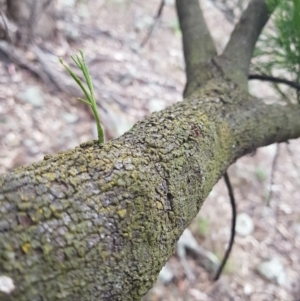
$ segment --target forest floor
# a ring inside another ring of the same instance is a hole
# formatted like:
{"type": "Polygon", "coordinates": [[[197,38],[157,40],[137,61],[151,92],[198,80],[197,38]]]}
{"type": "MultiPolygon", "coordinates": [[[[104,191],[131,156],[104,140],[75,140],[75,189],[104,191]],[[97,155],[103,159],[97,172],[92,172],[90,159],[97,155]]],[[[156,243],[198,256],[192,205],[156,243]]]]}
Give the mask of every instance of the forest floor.
{"type": "MultiPolygon", "coordinates": [[[[95,86],[98,103],[108,139],[116,137],[130,129],[135,122],[182,99],[182,93],[185,81],[181,36],[173,1],[166,1],[166,6],[149,42],[142,49],[140,45],[149,30],[161,1],[115,0],[92,0],[86,1],[58,0],[58,29],[54,41],[39,41],[39,46],[43,53],[44,61],[51,65],[51,71],[66,75],[58,60],[60,56],[71,65],[70,55],[82,49],[85,53],[95,86]]],[[[169,260],[167,266],[171,274],[170,281],[158,281],[143,301],[242,300],[275,300],[300,301],[300,139],[288,143],[259,149],[254,155],[244,157],[230,167],[229,172],[236,196],[240,226],[229,261],[219,281],[212,281],[213,275],[205,270],[197,260],[188,253],[186,263],[195,278],[189,278],[176,254],[169,260]],[[274,177],[271,185],[271,172],[274,165],[274,177]],[[262,268],[269,275],[261,276],[262,268]],[[271,191],[270,206],[266,206],[271,191]],[[277,159],[274,164],[274,155],[277,159]]],[[[40,160],[47,154],[52,154],[72,148],[79,144],[96,138],[96,131],[90,111],[76,99],[76,93],[71,82],[65,83],[66,77],[59,78],[63,87],[59,90],[34,75],[29,71],[8,59],[0,52],[0,173],[40,160]]],[[[227,191],[221,179],[214,188],[190,228],[198,243],[221,259],[229,242],[231,219],[231,209],[227,191]]],[[[208,0],[203,5],[207,22],[219,51],[225,46],[233,26],[208,0]]],[[[24,52],[26,60],[37,68],[44,69],[37,57],[38,53],[30,49],[24,52]]],[[[251,91],[263,96],[267,85],[257,84],[251,86],[251,91]]]]}

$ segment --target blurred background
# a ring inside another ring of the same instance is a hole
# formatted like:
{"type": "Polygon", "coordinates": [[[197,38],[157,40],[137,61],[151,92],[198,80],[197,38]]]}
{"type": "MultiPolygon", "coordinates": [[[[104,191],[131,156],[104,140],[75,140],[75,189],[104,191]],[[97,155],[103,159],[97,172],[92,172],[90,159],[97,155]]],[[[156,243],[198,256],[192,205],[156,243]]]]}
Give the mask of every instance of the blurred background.
{"type": "MultiPolygon", "coordinates": [[[[0,40],[0,173],[43,159],[44,155],[66,150],[97,137],[96,129],[90,109],[77,100],[80,92],[57,59],[61,57],[74,69],[70,56],[83,49],[94,83],[97,102],[108,140],[118,137],[133,126],[135,122],[182,99],[185,78],[180,29],[173,0],[166,0],[162,14],[158,20],[147,43],[141,46],[155,22],[160,0],[147,1],[129,0],[78,0],[36,1],[34,10],[28,5],[34,1],[9,0],[0,2],[1,15],[0,40]]],[[[300,301],[300,139],[285,144],[269,146],[239,160],[229,170],[236,197],[238,215],[235,244],[222,276],[218,282],[211,281],[214,275],[213,269],[208,268],[203,259],[188,242],[196,243],[198,248],[203,248],[209,258],[222,259],[229,241],[231,221],[231,208],[226,188],[222,179],[213,189],[200,212],[191,225],[185,243],[169,261],[153,289],[145,296],[144,301],[235,300],[279,300],[300,301]]],[[[247,4],[247,0],[202,0],[201,5],[206,20],[219,52],[223,49],[238,18],[247,4]]],[[[269,84],[251,81],[250,92],[272,101],[277,97],[269,84]]]]}

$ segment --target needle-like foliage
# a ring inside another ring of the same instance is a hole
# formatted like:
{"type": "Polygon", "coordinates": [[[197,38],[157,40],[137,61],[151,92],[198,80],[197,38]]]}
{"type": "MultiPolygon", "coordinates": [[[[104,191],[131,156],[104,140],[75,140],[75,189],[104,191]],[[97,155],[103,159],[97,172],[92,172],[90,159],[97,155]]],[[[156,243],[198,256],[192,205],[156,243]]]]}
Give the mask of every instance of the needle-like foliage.
{"type": "MultiPolygon", "coordinates": [[[[261,36],[256,46],[255,54],[256,62],[254,68],[262,74],[271,75],[280,75],[299,84],[300,82],[300,0],[268,0],[267,2],[269,6],[277,5],[277,7],[270,24],[261,36]]],[[[287,97],[286,93],[278,84],[274,84],[274,88],[284,97],[287,97]]],[[[297,93],[297,99],[300,104],[299,92],[297,93]]]]}

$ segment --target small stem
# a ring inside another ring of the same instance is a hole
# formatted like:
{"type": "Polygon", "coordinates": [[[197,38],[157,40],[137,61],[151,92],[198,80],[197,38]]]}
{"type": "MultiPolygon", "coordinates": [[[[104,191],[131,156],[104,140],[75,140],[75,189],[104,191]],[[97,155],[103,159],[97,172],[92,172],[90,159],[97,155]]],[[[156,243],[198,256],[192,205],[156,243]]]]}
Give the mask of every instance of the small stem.
{"type": "Polygon", "coordinates": [[[91,106],[91,102],[90,104],[87,100],[80,98],[78,98],[78,100],[90,106],[91,106]]]}
{"type": "Polygon", "coordinates": [[[279,157],[279,153],[280,147],[279,149],[279,144],[277,144],[276,149],[276,151],[273,160],[272,165],[271,176],[269,190],[269,194],[267,200],[267,204],[268,208],[270,206],[270,202],[272,198],[273,194],[273,190],[272,189],[274,185],[274,180],[276,165],[279,157]]]}
{"type": "Polygon", "coordinates": [[[83,85],[81,81],[77,75],[72,71],[70,67],[63,62],[62,58],[59,59],[61,63],[65,68],[74,80],[79,86],[82,90],[88,100],[90,99],[90,97],[87,91],[83,85]]]}
{"type": "Polygon", "coordinates": [[[91,105],[92,110],[95,118],[97,128],[98,138],[99,143],[104,143],[104,131],[102,127],[99,115],[96,106],[95,108],[95,104],[93,105],[91,105]]]}

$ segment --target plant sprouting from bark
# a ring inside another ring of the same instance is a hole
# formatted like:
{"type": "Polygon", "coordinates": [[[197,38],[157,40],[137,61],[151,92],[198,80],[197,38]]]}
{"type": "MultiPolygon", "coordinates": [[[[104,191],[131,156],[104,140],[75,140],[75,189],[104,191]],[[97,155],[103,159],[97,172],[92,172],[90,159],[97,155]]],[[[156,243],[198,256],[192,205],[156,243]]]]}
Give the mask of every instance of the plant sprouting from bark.
{"type": "Polygon", "coordinates": [[[81,80],[61,58],[59,59],[61,63],[81,89],[85,95],[86,99],[80,98],[77,99],[91,107],[96,123],[97,127],[98,139],[99,143],[104,143],[104,131],[100,119],[95,98],[95,95],[92,81],[85,59],[84,54],[80,49],[80,55],[76,54],[77,55],[71,55],[71,57],[74,62],[82,72],[87,84],[87,89],[84,85],[81,80]]]}

